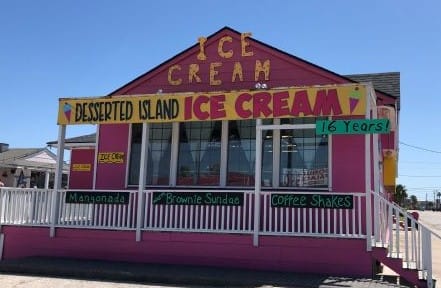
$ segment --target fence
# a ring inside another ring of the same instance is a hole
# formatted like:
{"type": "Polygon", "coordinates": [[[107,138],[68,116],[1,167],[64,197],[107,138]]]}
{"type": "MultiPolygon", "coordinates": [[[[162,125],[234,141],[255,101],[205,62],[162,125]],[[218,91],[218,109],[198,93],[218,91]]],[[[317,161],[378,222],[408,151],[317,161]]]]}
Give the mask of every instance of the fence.
{"type": "MultiPolygon", "coordinates": [[[[113,191],[93,190],[97,193],[116,193],[125,192],[130,194],[127,204],[66,203],[66,190],[59,190],[57,196],[56,207],[50,207],[54,191],[39,189],[20,189],[2,188],[0,192],[0,218],[1,224],[17,225],[48,226],[52,225],[51,216],[51,209],[56,209],[55,227],[136,230],[139,226],[141,230],[158,231],[204,232],[254,234],[254,218],[259,216],[259,234],[266,235],[274,235],[328,237],[361,238],[365,237],[363,216],[364,195],[360,193],[351,194],[354,198],[354,209],[332,209],[288,207],[272,207],[271,202],[271,192],[260,192],[260,215],[256,217],[254,203],[255,195],[254,191],[220,190],[209,190],[212,196],[229,194],[234,195],[244,194],[240,205],[191,205],[159,203],[154,203],[154,194],[158,191],[148,190],[143,191],[143,207],[141,222],[137,226],[137,191],[113,191]]],[[[200,190],[179,190],[180,195],[194,195],[200,190]]],[[[303,195],[309,192],[278,192],[278,194],[303,195]]],[[[161,190],[161,194],[177,192],[175,190],[161,190]]]]}
{"type": "MultiPolygon", "coordinates": [[[[210,195],[242,195],[237,203],[231,205],[183,203],[162,201],[160,196],[176,192],[176,190],[144,190],[139,201],[137,191],[114,191],[94,190],[93,193],[128,193],[128,198],[125,204],[67,203],[66,198],[68,191],[64,190],[30,189],[0,188],[0,225],[15,225],[117,230],[150,231],[170,231],[255,234],[256,222],[259,235],[305,236],[317,237],[365,238],[375,246],[388,247],[388,257],[403,259],[404,268],[420,270],[420,278],[427,279],[428,287],[432,287],[431,236],[441,237],[428,229],[400,207],[386,199],[378,193],[372,192],[373,226],[373,235],[366,235],[365,203],[366,198],[364,193],[346,193],[340,195],[351,195],[353,202],[351,209],[343,209],[279,206],[272,204],[274,192],[262,191],[259,195],[260,210],[256,211],[254,191],[221,190],[210,190],[210,195]],[[141,207],[141,211],[137,211],[137,206],[141,207]],[[55,222],[50,218],[54,215],[55,222]],[[56,203],[53,208],[51,203],[56,203]],[[141,223],[137,223],[138,218],[141,223]]],[[[179,190],[181,202],[198,196],[199,190],[179,190]]],[[[276,195],[302,195],[306,198],[311,192],[288,192],[278,191],[276,195]]]]}

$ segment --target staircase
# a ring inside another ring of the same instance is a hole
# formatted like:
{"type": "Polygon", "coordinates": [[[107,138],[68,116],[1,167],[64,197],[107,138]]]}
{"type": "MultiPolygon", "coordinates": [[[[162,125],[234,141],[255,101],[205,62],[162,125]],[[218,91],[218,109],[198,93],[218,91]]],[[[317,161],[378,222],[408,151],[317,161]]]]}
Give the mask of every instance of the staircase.
{"type": "Polygon", "coordinates": [[[400,284],[403,284],[402,278],[408,283],[417,287],[429,287],[427,280],[424,279],[421,274],[420,271],[414,268],[406,268],[402,259],[403,258],[394,258],[388,256],[387,248],[378,247],[374,247],[372,251],[372,255],[374,259],[390,268],[392,270],[399,275],[400,280],[400,284]]]}
{"type": "Polygon", "coordinates": [[[388,200],[378,193],[372,192],[374,209],[374,214],[372,244],[372,257],[379,262],[385,265],[394,271],[403,279],[412,285],[423,288],[423,287],[434,288],[435,284],[432,273],[432,250],[431,239],[432,235],[440,239],[441,237],[416,220],[414,216],[408,213],[403,209],[394,203],[388,200]]]}

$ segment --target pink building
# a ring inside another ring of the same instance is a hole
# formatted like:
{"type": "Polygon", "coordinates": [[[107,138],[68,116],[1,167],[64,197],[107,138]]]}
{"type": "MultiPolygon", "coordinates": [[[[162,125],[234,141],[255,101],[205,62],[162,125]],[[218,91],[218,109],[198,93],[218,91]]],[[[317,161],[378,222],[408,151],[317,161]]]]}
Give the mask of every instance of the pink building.
{"type": "MultiPolygon", "coordinates": [[[[374,276],[377,262],[389,266],[407,280],[422,287],[432,285],[431,262],[421,258],[424,241],[410,243],[412,257],[392,258],[402,233],[415,238],[426,231],[411,218],[406,230],[398,231],[395,219],[405,212],[388,200],[390,191],[395,190],[396,156],[399,104],[399,72],[343,76],[251,38],[251,33],[240,33],[226,27],[207,37],[200,37],[196,44],[104,97],[60,99],[58,148],[62,151],[66,146],[72,149],[69,186],[67,190],[59,189],[38,193],[52,209],[34,208],[23,219],[23,223],[32,218],[33,225],[11,225],[9,210],[3,213],[3,259],[37,255],[141,262],[176,263],[368,277],[374,276]],[[77,124],[98,124],[97,133],[86,138],[65,139],[66,127],[77,124]]],[[[6,197],[14,197],[20,191],[9,191],[6,197]]],[[[58,153],[61,164],[63,153],[58,153]]]]}

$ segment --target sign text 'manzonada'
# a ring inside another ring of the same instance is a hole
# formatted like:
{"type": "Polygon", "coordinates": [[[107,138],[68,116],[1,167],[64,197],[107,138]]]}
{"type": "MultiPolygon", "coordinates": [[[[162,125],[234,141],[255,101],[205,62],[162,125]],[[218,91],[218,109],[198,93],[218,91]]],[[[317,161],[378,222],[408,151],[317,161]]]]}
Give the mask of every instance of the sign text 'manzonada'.
{"type": "Polygon", "coordinates": [[[130,192],[100,192],[78,191],[68,191],[66,193],[65,202],[69,204],[123,204],[125,205],[129,203],[130,192]]]}

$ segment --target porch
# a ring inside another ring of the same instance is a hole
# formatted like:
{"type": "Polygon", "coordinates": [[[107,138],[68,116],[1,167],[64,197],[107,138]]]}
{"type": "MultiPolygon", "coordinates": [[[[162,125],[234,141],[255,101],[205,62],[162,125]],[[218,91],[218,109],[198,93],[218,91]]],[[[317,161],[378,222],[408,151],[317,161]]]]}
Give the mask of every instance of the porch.
{"type": "MultiPolygon", "coordinates": [[[[372,276],[372,261],[380,261],[392,268],[403,277],[421,287],[432,287],[431,231],[400,208],[376,193],[350,193],[353,205],[351,209],[316,207],[278,207],[274,197],[316,195],[320,193],[304,192],[262,191],[258,194],[250,190],[209,190],[212,196],[225,196],[243,195],[243,201],[238,205],[195,205],[187,203],[168,203],[160,200],[159,195],[197,195],[202,190],[179,190],[179,194],[169,189],[134,191],[92,191],[106,195],[129,195],[125,204],[88,203],[68,203],[69,192],[86,193],[91,191],[1,188],[0,193],[0,222],[2,226],[0,244],[3,260],[36,255],[73,257],[155,263],[196,264],[210,266],[248,268],[266,270],[308,272],[313,273],[319,270],[329,274],[353,276],[372,276]],[[396,217],[404,218],[402,230],[393,222],[396,217]],[[372,211],[374,217],[366,217],[367,211],[372,211]]],[[[182,196],[179,201],[189,201],[182,196]]]]}

